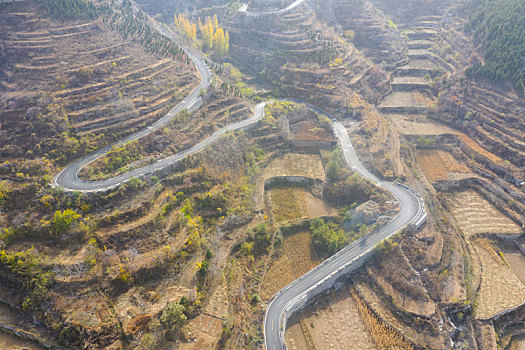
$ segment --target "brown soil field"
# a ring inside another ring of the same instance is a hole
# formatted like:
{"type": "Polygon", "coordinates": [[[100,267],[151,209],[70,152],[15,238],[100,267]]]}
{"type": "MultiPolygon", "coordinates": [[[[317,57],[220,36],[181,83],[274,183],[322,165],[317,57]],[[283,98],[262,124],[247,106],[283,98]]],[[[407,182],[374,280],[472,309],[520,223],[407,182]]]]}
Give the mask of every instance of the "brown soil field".
{"type": "Polygon", "coordinates": [[[425,116],[420,116],[412,117],[414,116],[394,115],[389,115],[391,121],[396,127],[399,132],[404,135],[430,135],[453,134],[457,134],[458,132],[451,128],[445,125],[437,123],[427,120],[425,116]]]}
{"type": "Polygon", "coordinates": [[[298,176],[315,179],[316,180],[325,181],[325,172],[319,155],[311,154],[297,154],[289,153],[272,161],[263,171],[262,180],[264,181],[272,177],[291,176],[298,176]]]}
{"type": "Polygon", "coordinates": [[[467,237],[477,234],[487,233],[492,234],[520,234],[524,231],[516,224],[499,211],[480,195],[476,192],[472,190],[468,190],[453,195],[451,199],[453,207],[452,212],[459,226],[467,237]]]}
{"type": "Polygon", "coordinates": [[[261,289],[261,295],[265,300],[269,300],[279,290],[319,264],[319,260],[315,251],[312,241],[311,236],[309,232],[301,232],[284,237],[283,255],[273,261],[263,281],[261,289]]]}
{"type": "Polygon", "coordinates": [[[316,350],[343,349],[373,350],[378,349],[375,344],[366,324],[361,317],[356,302],[351,296],[348,290],[344,289],[330,294],[313,305],[300,312],[300,322],[293,323],[287,331],[286,338],[289,349],[304,349],[305,339],[305,332],[308,332],[312,340],[316,350]]]}
{"type": "Polygon", "coordinates": [[[308,213],[309,218],[312,219],[320,217],[333,216],[339,215],[337,209],[320,199],[314,196],[309,192],[305,192],[304,197],[308,213]]]}
{"type": "Polygon", "coordinates": [[[463,178],[472,176],[470,169],[466,166],[460,163],[448,152],[436,149],[427,149],[423,150],[419,150],[417,156],[418,162],[424,173],[431,183],[437,180],[449,180],[463,178]]]}
{"type": "Polygon", "coordinates": [[[508,242],[499,243],[499,247],[505,258],[510,267],[525,286],[525,257],[517,247],[514,243],[508,242]]]}
{"type": "Polygon", "coordinates": [[[379,106],[380,108],[397,107],[395,108],[410,107],[427,107],[432,104],[432,100],[426,96],[418,92],[395,92],[387,96],[386,96],[379,106]]]}
{"type": "Polygon", "coordinates": [[[178,349],[189,350],[212,349],[216,349],[220,335],[222,331],[223,323],[222,319],[205,314],[201,314],[194,319],[190,320],[185,327],[186,335],[190,342],[180,342],[178,348],[178,349]]]}
{"type": "Polygon", "coordinates": [[[494,154],[488,151],[482,147],[468,136],[464,134],[459,134],[459,139],[463,142],[471,149],[475,152],[483,156],[496,163],[502,163],[504,162],[501,158],[494,154]]]}
{"type": "Polygon", "coordinates": [[[482,268],[482,276],[481,285],[478,296],[477,305],[474,310],[474,316],[479,319],[489,319],[502,312],[508,309],[514,308],[525,303],[525,285],[517,277],[512,270],[498,254],[494,249],[489,240],[485,239],[476,239],[474,243],[475,249],[481,260],[482,268]]]}
{"type": "Polygon", "coordinates": [[[272,209],[275,220],[277,224],[281,224],[294,221],[305,218],[307,218],[307,209],[305,206],[305,193],[303,189],[292,187],[278,187],[270,190],[269,192],[272,204],[272,209]]]}

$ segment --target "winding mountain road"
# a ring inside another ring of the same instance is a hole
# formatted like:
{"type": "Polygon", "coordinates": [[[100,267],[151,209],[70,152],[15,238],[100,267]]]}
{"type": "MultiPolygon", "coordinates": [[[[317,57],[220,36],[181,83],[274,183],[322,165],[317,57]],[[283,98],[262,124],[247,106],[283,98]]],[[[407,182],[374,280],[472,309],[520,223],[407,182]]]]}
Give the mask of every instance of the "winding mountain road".
{"type": "Polygon", "coordinates": [[[278,15],[289,11],[302,4],[305,0],[297,0],[285,8],[279,10],[262,12],[250,11],[248,11],[248,4],[244,4],[240,7],[239,12],[244,13],[249,16],[253,16],[272,15],[278,15]]]}
{"type": "MultiPolygon", "coordinates": [[[[294,310],[294,306],[302,303],[341,272],[350,267],[373,250],[378,243],[412,224],[417,226],[426,219],[423,201],[416,193],[404,185],[383,181],[372,174],[361,164],[356,155],[347,132],[343,125],[332,116],[321,109],[310,104],[304,103],[311,111],[327,116],[331,120],[334,133],[338,140],[348,166],[368,180],[392,193],[401,206],[401,211],[393,220],[343,249],[280,291],[272,300],[268,306],[264,321],[264,334],[266,348],[271,350],[285,348],[284,337],[287,319],[294,310]]],[[[255,124],[264,116],[265,102],[256,105],[254,114],[251,118],[226,126],[191,148],[151,164],[103,181],[86,181],[78,178],[78,172],[85,166],[109,152],[111,147],[142,138],[152,132],[167,125],[175,115],[184,109],[195,112],[201,105],[200,91],[210,86],[211,76],[209,69],[198,55],[186,49],[186,52],[195,64],[201,75],[201,84],[165,116],[150,126],[112,145],[99,150],[68,166],[54,178],[52,185],[70,191],[98,191],[111,189],[135,177],[143,176],[167,167],[190,155],[195,154],[220,139],[220,137],[228,132],[248,127],[255,124]]],[[[174,41],[173,36],[163,27],[156,24],[158,31],[174,41]]],[[[303,1],[297,1],[288,7],[299,5],[303,1]]],[[[294,102],[305,103],[301,101],[289,99],[294,102]]]]}

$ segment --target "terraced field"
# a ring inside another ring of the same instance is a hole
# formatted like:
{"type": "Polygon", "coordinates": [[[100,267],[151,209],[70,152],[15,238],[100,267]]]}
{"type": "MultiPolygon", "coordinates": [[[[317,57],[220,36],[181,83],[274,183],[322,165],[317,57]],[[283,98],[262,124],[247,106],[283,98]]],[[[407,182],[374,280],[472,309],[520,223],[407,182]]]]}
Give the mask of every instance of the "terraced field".
{"type": "Polygon", "coordinates": [[[314,10],[305,2],[291,11],[272,17],[265,16],[257,17],[246,16],[241,13],[224,25],[230,32],[230,56],[234,65],[247,75],[255,77],[264,84],[275,84],[287,96],[313,101],[315,92],[315,101],[329,109],[334,107],[341,108],[344,104],[344,97],[335,92],[345,86],[344,94],[351,95],[351,90],[346,91],[346,87],[359,87],[359,82],[364,80],[371,67],[363,56],[329,27],[317,18],[314,10]]]}
{"type": "Polygon", "coordinates": [[[268,301],[279,290],[317,265],[319,261],[309,232],[300,232],[285,237],[283,245],[284,251],[283,255],[274,261],[272,263],[268,271],[265,276],[261,289],[261,296],[268,301]]]}
{"type": "Polygon", "coordinates": [[[150,53],[132,39],[124,37],[101,19],[92,22],[68,23],[58,26],[39,15],[40,8],[32,2],[26,2],[26,12],[14,14],[5,11],[1,14],[5,19],[5,48],[9,58],[4,64],[4,74],[9,78],[2,88],[7,91],[0,97],[1,115],[9,117],[3,128],[8,129],[16,123],[17,115],[24,112],[24,98],[46,94],[67,111],[67,124],[73,133],[81,137],[89,133],[126,133],[146,125],[157,119],[184,97],[199,82],[196,73],[186,62],[150,53]],[[13,102],[17,104],[16,108],[11,107],[13,102]]]}
{"type": "Polygon", "coordinates": [[[482,239],[474,240],[474,245],[477,253],[480,257],[482,269],[481,282],[478,299],[478,303],[475,309],[474,316],[479,319],[491,319],[501,313],[525,304],[525,286],[503,259],[490,244],[488,240],[482,239]]]}
{"type": "Polygon", "coordinates": [[[468,191],[460,192],[453,196],[453,207],[452,212],[459,226],[467,237],[478,234],[487,234],[518,235],[523,233],[523,230],[515,223],[498,210],[485,199],[475,191],[469,190],[468,191]]]}
{"type": "Polygon", "coordinates": [[[452,154],[441,150],[422,150],[418,152],[418,162],[429,181],[433,182],[437,180],[450,180],[468,177],[473,175],[470,169],[456,160],[452,154]]]}
{"type": "Polygon", "coordinates": [[[167,127],[156,131],[139,140],[134,141],[122,148],[116,147],[113,153],[102,157],[81,170],[79,177],[94,180],[98,180],[112,177],[139,167],[160,158],[164,158],[195,145],[197,141],[205,138],[222,127],[247,118],[252,115],[252,108],[246,101],[222,90],[212,90],[213,96],[198,110],[194,114],[181,115],[173,120],[167,127]],[[107,164],[115,164],[110,166],[107,164]]]}
{"type": "Polygon", "coordinates": [[[346,0],[337,0],[333,2],[332,11],[335,18],[342,26],[344,31],[354,31],[355,37],[353,40],[354,44],[365,53],[367,57],[377,64],[385,63],[394,66],[404,59],[402,54],[403,42],[400,33],[396,30],[394,26],[389,26],[387,19],[382,12],[368,1],[346,0]]]}
{"type": "Polygon", "coordinates": [[[445,115],[446,120],[480,142],[483,148],[496,155],[509,160],[511,164],[506,166],[511,173],[524,177],[522,166],[525,162],[525,133],[523,132],[525,125],[520,115],[524,109],[523,100],[512,94],[500,92],[496,89],[487,90],[481,82],[469,82],[468,94],[464,94],[455,90],[447,96],[447,102],[445,106],[445,111],[454,115],[445,115]],[[469,116],[478,121],[479,126],[472,128],[467,128],[464,122],[457,119],[458,113],[469,116]]]}
{"type": "Polygon", "coordinates": [[[308,348],[305,340],[309,338],[315,349],[342,349],[350,347],[362,350],[373,350],[380,349],[375,343],[366,324],[362,318],[360,311],[356,302],[351,296],[347,288],[339,291],[329,294],[322,300],[302,311],[299,319],[291,322],[286,334],[288,348],[297,350],[308,348]]]}

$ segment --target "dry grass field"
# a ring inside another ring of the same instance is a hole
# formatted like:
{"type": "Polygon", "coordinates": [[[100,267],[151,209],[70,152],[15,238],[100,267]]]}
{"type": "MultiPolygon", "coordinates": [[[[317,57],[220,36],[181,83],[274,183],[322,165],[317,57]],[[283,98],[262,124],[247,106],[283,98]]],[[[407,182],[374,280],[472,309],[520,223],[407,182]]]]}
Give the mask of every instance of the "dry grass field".
{"type": "Polygon", "coordinates": [[[426,149],[418,151],[417,159],[419,164],[427,178],[432,182],[439,180],[450,180],[472,176],[470,169],[466,166],[460,163],[448,152],[436,149],[426,149]]]}
{"type": "Polygon", "coordinates": [[[304,196],[305,204],[307,208],[309,218],[312,219],[320,217],[334,216],[338,216],[338,210],[324,201],[314,196],[309,192],[305,191],[304,196]]]}
{"type": "Polygon", "coordinates": [[[381,320],[375,319],[372,314],[364,309],[361,314],[367,323],[371,325],[369,327],[374,327],[378,333],[383,335],[382,345],[379,345],[375,339],[379,349],[412,349],[398,334],[402,334],[405,338],[418,344],[426,349],[441,349],[446,348],[445,341],[441,335],[434,335],[414,329],[412,325],[406,324],[398,318],[386,307],[384,303],[366,282],[356,281],[355,285],[359,292],[363,295],[374,312],[379,316],[381,320]],[[386,333],[384,324],[380,321],[384,321],[394,328],[386,333]],[[362,315],[367,312],[368,316],[362,315]]]}
{"type": "Polygon", "coordinates": [[[363,300],[354,292],[352,295],[360,313],[369,330],[376,345],[379,350],[397,349],[400,350],[414,350],[413,346],[406,340],[404,336],[386,324],[375,315],[371,311],[363,300]]]}
{"type": "Polygon", "coordinates": [[[298,187],[278,187],[270,190],[269,192],[272,204],[272,210],[276,223],[281,224],[289,223],[297,220],[310,218],[311,219],[319,217],[334,216],[338,215],[338,210],[321,199],[316,197],[310,192],[298,187]]]}
{"type": "Polygon", "coordinates": [[[460,140],[472,150],[477,153],[483,156],[496,163],[500,164],[504,162],[500,157],[488,151],[482,147],[468,136],[464,134],[459,134],[459,136],[460,140]]]}
{"type": "Polygon", "coordinates": [[[296,176],[311,178],[316,180],[325,181],[325,172],[320,157],[314,154],[295,154],[289,153],[275,159],[264,169],[262,177],[261,177],[263,181],[273,177],[296,176]]]}
{"type": "Polygon", "coordinates": [[[383,109],[388,108],[424,108],[429,106],[434,102],[424,94],[417,92],[395,92],[385,97],[379,106],[379,107],[383,109]]]}
{"type": "Polygon", "coordinates": [[[467,237],[477,234],[519,234],[524,231],[515,223],[498,210],[479,194],[472,190],[467,190],[453,195],[452,206],[453,204],[452,212],[459,226],[467,237]]]}
{"type": "Polygon", "coordinates": [[[422,115],[415,118],[413,116],[395,115],[392,114],[388,117],[398,130],[400,134],[407,135],[432,135],[451,134],[455,134],[458,132],[445,125],[436,123],[428,120],[425,116],[422,115]]]}
{"type": "Polygon", "coordinates": [[[294,187],[278,187],[270,190],[269,192],[272,204],[272,209],[275,220],[278,225],[308,217],[308,211],[305,205],[305,193],[302,189],[294,187]]]}
{"type": "Polygon", "coordinates": [[[263,203],[264,185],[266,181],[274,177],[282,177],[293,176],[309,178],[319,181],[325,181],[326,178],[324,168],[320,156],[313,154],[297,154],[289,153],[275,159],[265,167],[262,174],[257,181],[255,193],[255,204],[256,210],[262,209],[263,203]]]}
{"type": "Polygon", "coordinates": [[[505,259],[511,268],[525,286],[525,257],[518,248],[513,242],[500,242],[499,247],[501,251],[504,255],[505,259]]]}
{"type": "Polygon", "coordinates": [[[305,332],[309,333],[316,350],[341,349],[349,349],[374,350],[379,349],[375,344],[371,334],[361,316],[360,311],[356,302],[351,296],[348,290],[344,289],[329,295],[300,313],[301,322],[293,324],[287,331],[287,343],[290,349],[303,349],[305,342],[305,332]]]}
{"type": "Polygon", "coordinates": [[[284,237],[283,255],[274,261],[272,263],[263,281],[261,291],[261,296],[266,300],[270,299],[276,292],[314,267],[319,263],[312,241],[311,236],[309,232],[301,232],[284,237]]]}
{"type": "Polygon", "coordinates": [[[222,331],[223,323],[222,319],[205,314],[201,314],[188,322],[184,329],[186,337],[190,340],[187,342],[180,342],[178,348],[182,350],[188,350],[211,349],[216,348],[222,331]]]}

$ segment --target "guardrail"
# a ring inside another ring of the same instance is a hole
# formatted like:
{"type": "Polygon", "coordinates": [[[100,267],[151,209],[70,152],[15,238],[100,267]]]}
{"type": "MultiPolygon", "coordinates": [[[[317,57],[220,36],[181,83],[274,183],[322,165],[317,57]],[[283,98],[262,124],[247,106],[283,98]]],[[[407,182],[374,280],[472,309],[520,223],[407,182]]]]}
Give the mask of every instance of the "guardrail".
{"type": "MultiPolygon", "coordinates": [[[[299,310],[307,304],[308,298],[323,291],[323,288],[327,286],[338,278],[360,267],[367,260],[364,258],[371,257],[377,246],[382,240],[369,248],[356,257],[342,265],[311,287],[292,299],[285,305],[279,318],[279,336],[282,348],[286,349],[285,335],[286,323],[289,318],[294,312],[299,310]]],[[[364,236],[353,242],[349,245],[333,255],[320,264],[297,279],[293,282],[276,293],[269,304],[265,316],[265,321],[272,304],[280,295],[292,287],[296,285],[316,271],[325,266],[368,238],[364,236]]],[[[387,239],[401,232],[411,225],[417,230],[426,222],[427,216],[423,199],[418,193],[406,185],[397,182],[393,183],[404,188],[417,198],[419,204],[417,213],[410,221],[384,238],[387,239]]],[[[332,116],[319,108],[305,102],[294,99],[279,100],[281,101],[290,101],[298,103],[303,103],[308,108],[317,113],[328,117],[332,122],[332,129],[336,137],[341,141],[336,132],[334,124],[337,120],[332,116]]],[[[380,187],[384,187],[381,180],[377,179],[373,174],[370,174],[372,178],[366,178],[380,187]]],[[[345,157],[345,159],[351,167],[350,161],[345,157]]]]}

